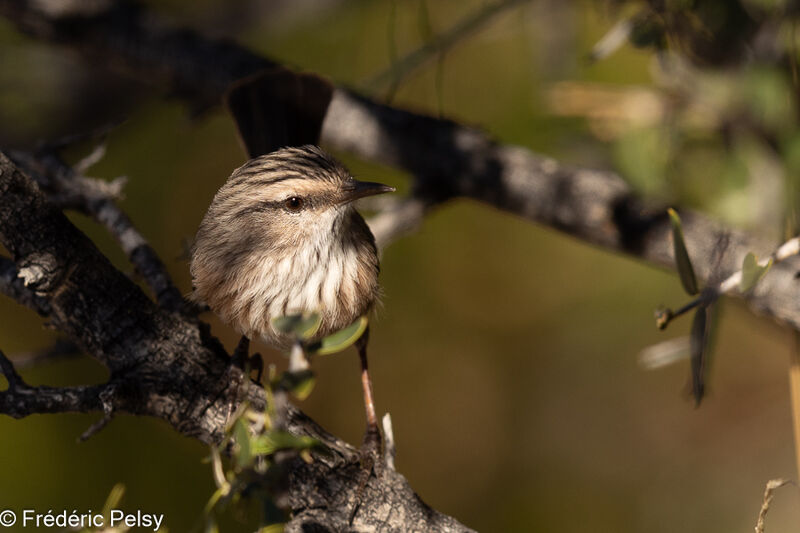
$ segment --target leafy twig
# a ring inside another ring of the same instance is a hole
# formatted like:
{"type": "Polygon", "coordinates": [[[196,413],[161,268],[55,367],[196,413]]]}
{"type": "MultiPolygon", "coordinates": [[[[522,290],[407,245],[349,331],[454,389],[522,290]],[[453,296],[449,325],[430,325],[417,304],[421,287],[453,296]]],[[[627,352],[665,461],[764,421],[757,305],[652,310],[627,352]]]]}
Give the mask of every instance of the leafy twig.
{"type": "MultiPolygon", "coordinates": [[[[674,311],[669,308],[656,311],[656,319],[659,329],[665,329],[671,321],[700,305],[716,298],[721,295],[733,293],[737,291],[746,292],[753,287],[745,287],[745,291],[741,291],[746,269],[743,267],[732,274],[716,286],[706,287],[697,298],[674,311]]],[[[791,257],[800,253],[800,237],[796,237],[787,241],[774,251],[770,256],[755,263],[760,269],[766,269],[791,257]]]]}

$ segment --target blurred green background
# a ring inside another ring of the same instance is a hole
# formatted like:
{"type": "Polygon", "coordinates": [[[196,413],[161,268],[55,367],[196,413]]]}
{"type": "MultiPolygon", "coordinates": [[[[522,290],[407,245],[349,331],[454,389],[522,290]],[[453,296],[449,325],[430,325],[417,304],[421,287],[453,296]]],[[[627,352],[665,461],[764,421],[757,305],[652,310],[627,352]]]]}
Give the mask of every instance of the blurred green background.
{"type": "MultiPolygon", "coordinates": [[[[747,532],[754,526],[767,479],[795,476],[787,372],[792,335],[772,322],[755,317],[737,300],[722,303],[708,396],[697,410],[687,396],[688,362],[646,372],[636,361],[640,349],[688,331],[688,320],[678,321],[666,333],[655,330],[652,311],[659,304],[678,306],[685,301],[677,276],[585,244],[474,202],[458,200],[434,212],[419,231],[389,246],[382,259],[383,306],[372,325],[371,362],[378,410],[392,413],[400,470],[428,504],[481,531],[747,532]]],[[[708,180],[655,183],[647,180],[654,156],[624,138],[647,142],[656,155],[665,147],[631,127],[621,134],[604,134],[597,122],[553,104],[553,94],[565,81],[649,90],[653,83],[653,53],[626,45],[603,61],[590,63],[586,54],[620,17],[608,4],[549,0],[508,8],[440,58],[434,57],[399,84],[392,103],[480,126],[504,142],[520,144],[568,163],[621,170],[643,192],[701,207],[724,217],[717,195],[725,176],[700,159],[708,180]]],[[[27,39],[0,20],[0,142],[20,148],[122,118],[128,120],[110,136],[107,156],[89,173],[100,178],[129,177],[123,208],[161,255],[182,291],[191,290],[184,250],[217,188],[244,159],[231,121],[220,108],[193,116],[181,102],[87,64],[67,51],[27,39]]],[[[122,507],[162,513],[171,532],[199,529],[203,506],[214,489],[205,446],[180,436],[160,421],[121,416],[85,444],[75,440],[98,416],[60,415],[0,420],[0,509],[98,510],[117,481],[128,487],[122,507]]],[[[192,26],[215,37],[228,36],[282,62],[360,89],[399,58],[485,4],[477,1],[235,2],[174,0],[148,3],[178,24],[192,26]]],[[[330,431],[356,444],[364,425],[355,352],[316,360],[317,388],[301,407],[330,431]]],[[[57,336],[40,318],[7,299],[0,299],[0,349],[12,356],[51,345],[57,336]]],[[[101,382],[105,370],[88,358],[47,363],[22,373],[31,384],[67,385],[101,382]]],[[[767,519],[768,531],[792,531],[800,521],[797,488],[779,491],[767,519]]],[[[409,177],[338,153],[357,177],[403,185],[409,177]]],[[[70,215],[123,270],[132,269],[109,236],[84,216],[70,215]]],[[[209,315],[215,333],[232,350],[238,337],[209,315]]],[[[284,357],[258,345],[269,361],[284,365],[284,357]]],[[[229,518],[225,531],[247,530],[236,518],[229,518]]],[[[75,160],[91,147],[75,147],[75,160]]],[[[384,98],[386,86],[372,93],[384,98]]]]}

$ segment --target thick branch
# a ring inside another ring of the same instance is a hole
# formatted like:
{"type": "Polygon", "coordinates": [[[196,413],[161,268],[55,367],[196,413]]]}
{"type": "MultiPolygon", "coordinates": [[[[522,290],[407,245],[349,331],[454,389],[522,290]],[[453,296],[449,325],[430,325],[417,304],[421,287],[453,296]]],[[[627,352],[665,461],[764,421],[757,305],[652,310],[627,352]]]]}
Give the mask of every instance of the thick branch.
{"type": "MultiPolygon", "coordinates": [[[[625,253],[673,269],[668,223],[663,209],[650,209],[640,203],[624,180],[613,172],[570,168],[518,146],[498,145],[481,130],[383,105],[337,87],[323,123],[322,142],[330,147],[411,172],[417,180],[416,189],[428,208],[455,196],[469,197],[543,224],[609,250],[625,253]]],[[[219,103],[224,92],[233,81],[275,65],[272,61],[230,43],[209,40],[196,33],[143,22],[157,17],[144,17],[134,2],[114,2],[92,14],[61,18],[37,9],[34,4],[15,0],[0,0],[0,11],[32,36],[68,45],[111,66],[179,92],[197,105],[219,103]]],[[[727,230],[699,214],[681,211],[687,244],[699,276],[707,280],[715,265],[712,252],[723,234],[727,235],[728,250],[721,264],[722,276],[738,269],[747,251],[768,254],[776,243],[763,243],[743,233],[727,230]]],[[[790,260],[772,270],[753,292],[745,297],[752,309],[800,329],[800,284],[794,278],[798,261],[790,260]]],[[[412,225],[418,210],[411,209],[412,225]]],[[[395,220],[388,228],[402,227],[395,220]]]]}

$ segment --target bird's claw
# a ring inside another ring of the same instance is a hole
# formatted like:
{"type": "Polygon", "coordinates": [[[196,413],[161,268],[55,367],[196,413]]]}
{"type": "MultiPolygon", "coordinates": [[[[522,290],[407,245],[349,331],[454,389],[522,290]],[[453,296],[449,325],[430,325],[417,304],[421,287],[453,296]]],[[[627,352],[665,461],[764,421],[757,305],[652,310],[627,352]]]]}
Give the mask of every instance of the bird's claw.
{"type": "Polygon", "coordinates": [[[370,464],[373,468],[377,465],[381,465],[382,451],[382,437],[377,425],[368,425],[367,429],[364,436],[360,450],[362,465],[370,464]]]}
{"type": "Polygon", "coordinates": [[[352,524],[356,514],[363,500],[366,487],[370,477],[374,474],[376,478],[380,477],[383,471],[382,450],[382,437],[379,428],[375,425],[368,425],[361,447],[359,450],[361,470],[360,469],[358,488],[356,492],[354,505],[349,518],[350,526],[352,524]]]}

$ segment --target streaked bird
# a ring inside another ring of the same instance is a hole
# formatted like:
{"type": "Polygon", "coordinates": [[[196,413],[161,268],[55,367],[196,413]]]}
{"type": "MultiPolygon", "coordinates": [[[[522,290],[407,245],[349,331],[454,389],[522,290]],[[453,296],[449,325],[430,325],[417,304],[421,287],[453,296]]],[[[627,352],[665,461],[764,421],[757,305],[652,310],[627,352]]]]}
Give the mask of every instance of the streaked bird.
{"type": "MultiPolygon", "coordinates": [[[[379,264],[374,237],[352,203],[359,198],[394,191],[390,186],[355,180],[342,164],[316,146],[307,146],[286,148],[252,159],[236,170],[218,191],[200,225],[193,247],[191,267],[195,299],[206,303],[214,312],[248,339],[258,337],[278,348],[287,348],[292,339],[273,328],[272,318],[316,311],[322,320],[315,337],[320,338],[346,327],[371,310],[380,295],[378,280],[379,264]]],[[[379,438],[367,362],[366,332],[357,345],[361,360],[362,382],[367,419],[367,438],[379,438]]]]}

